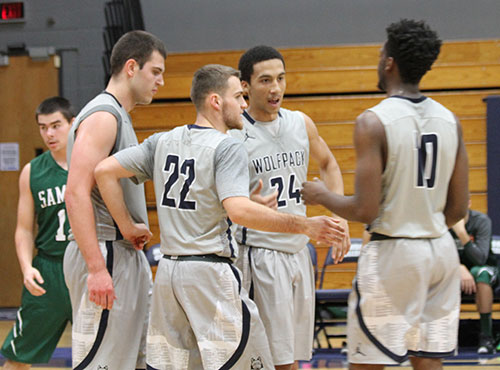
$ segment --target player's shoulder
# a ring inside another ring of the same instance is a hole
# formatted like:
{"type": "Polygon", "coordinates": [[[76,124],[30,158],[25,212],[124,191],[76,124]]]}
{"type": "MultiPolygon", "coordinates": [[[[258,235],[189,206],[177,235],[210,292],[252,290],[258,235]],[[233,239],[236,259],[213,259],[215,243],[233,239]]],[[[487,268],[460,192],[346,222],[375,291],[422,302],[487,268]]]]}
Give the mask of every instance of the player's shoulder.
{"type": "Polygon", "coordinates": [[[475,210],[469,210],[469,215],[470,219],[484,222],[491,222],[491,221],[488,215],[482,212],[475,210]]]}
{"type": "Polygon", "coordinates": [[[304,112],[297,110],[292,110],[285,108],[280,108],[278,115],[284,119],[302,119],[306,116],[307,116],[304,112]]]}
{"type": "Polygon", "coordinates": [[[46,165],[51,162],[51,157],[52,159],[49,149],[41,154],[32,159],[29,163],[30,165],[35,167],[38,166],[43,165],[41,166],[46,165]]]}
{"type": "Polygon", "coordinates": [[[221,141],[220,139],[219,145],[232,146],[242,146],[243,148],[243,143],[241,139],[240,141],[240,138],[233,136],[232,135],[228,133],[223,136],[221,136],[221,141]]]}
{"type": "Polygon", "coordinates": [[[220,136],[215,144],[215,151],[218,153],[228,153],[232,153],[232,155],[241,151],[246,154],[246,150],[243,141],[238,138],[226,134],[220,133],[224,136],[220,136]]]}

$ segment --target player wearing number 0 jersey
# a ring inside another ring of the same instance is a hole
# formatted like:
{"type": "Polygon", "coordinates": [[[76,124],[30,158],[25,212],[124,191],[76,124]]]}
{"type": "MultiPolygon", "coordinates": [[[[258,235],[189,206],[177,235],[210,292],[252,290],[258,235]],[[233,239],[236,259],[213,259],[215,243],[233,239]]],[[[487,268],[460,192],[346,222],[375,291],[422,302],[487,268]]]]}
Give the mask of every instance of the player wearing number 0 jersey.
{"type": "Polygon", "coordinates": [[[71,305],[63,274],[63,257],[68,241],[69,222],[66,216],[64,197],[67,177],[66,148],[67,135],[74,117],[73,110],[69,102],[62,97],[53,97],[41,102],[36,115],[42,137],[49,150],[34,159],[24,167],[20,177],[20,193],[18,209],[18,221],[16,229],[16,248],[24,279],[21,306],[17,313],[14,327],[7,337],[0,352],[8,359],[3,369],[26,368],[27,364],[48,362],[67,324],[71,319],[71,305]],[[37,226],[37,236],[33,239],[33,231],[35,221],[37,226]],[[32,258],[33,244],[37,250],[36,256],[32,258]]]}
{"type": "Polygon", "coordinates": [[[387,27],[387,40],[381,51],[379,65],[379,88],[386,92],[388,97],[359,116],[356,121],[354,136],[357,157],[355,194],[350,197],[342,197],[328,191],[320,181],[305,183],[301,194],[308,205],[318,203],[348,219],[369,224],[370,240],[361,250],[357,270],[348,304],[348,359],[352,370],[382,368],[387,364],[401,363],[409,358],[415,369],[442,369],[441,357],[453,355],[457,344],[460,298],[460,280],[459,261],[455,244],[447,229],[465,216],[468,200],[468,174],[467,157],[460,124],[454,114],[437,102],[423,95],[419,88],[420,80],[431,67],[439,53],[441,42],[434,31],[422,21],[404,19],[387,27]]]}
{"type": "Polygon", "coordinates": [[[308,234],[321,240],[340,240],[343,236],[342,229],[329,217],[308,218],[281,214],[249,200],[247,155],[241,142],[227,135],[228,128],[242,128],[240,115],[245,106],[238,71],[226,66],[208,65],[199,69],[194,75],[191,96],[197,111],[196,123],[152,136],[140,145],[117,153],[99,164],[94,174],[104,199],[121,230],[132,230],[136,228],[116,191],[119,178],[129,177],[138,183],[153,178],[161,236],[161,250],[165,255],[159,263],[154,285],[147,345],[147,361],[149,369],[245,369],[273,367],[265,330],[254,302],[249,299],[246,291],[241,285],[240,272],[232,264],[237,252],[231,232],[229,219],[259,229],[308,234]]]}
{"type": "Polygon", "coordinates": [[[443,210],[446,204],[448,188],[436,185],[448,182],[454,167],[458,143],[456,119],[453,113],[439,103],[428,97],[410,98],[395,95],[388,98],[368,110],[376,115],[384,127],[387,140],[388,159],[382,176],[383,192],[378,216],[370,225],[369,231],[394,237],[417,238],[439,238],[448,231],[443,210]],[[411,216],[407,212],[412,209],[411,216]]]}

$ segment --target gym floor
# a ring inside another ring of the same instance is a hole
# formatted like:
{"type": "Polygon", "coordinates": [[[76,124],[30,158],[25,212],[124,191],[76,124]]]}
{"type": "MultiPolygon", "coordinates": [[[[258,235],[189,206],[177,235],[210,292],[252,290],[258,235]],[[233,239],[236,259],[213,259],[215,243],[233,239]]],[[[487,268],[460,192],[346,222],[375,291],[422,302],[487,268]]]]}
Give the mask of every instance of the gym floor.
{"type": "MultiPolygon", "coordinates": [[[[444,370],[488,369],[500,369],[500,354],[479,356],[476,353],[476,348],[460,348],[457,356],[444,360],[444,370]]],[[[348,366],[345,355],[340,353],[340,348],[342,345],[342,338],[337,338],[332,340],[334,349],[317,349],[311,362],[299,364],[301,369],[347,369],[348,366]]],[[[35,364],[32,368],[48,370],[67,370],[71,369],[71,327],[68,325],[49,364],[35,364]]],[[[2,343],[8,332],[12,327],[14,320],[15,310],[11,309],[0,309],[0,340],[2,343]]],[[[341,333],[345,331],[345,327],[341,324],[328,329],[335,333],[341,333]]],[[[411,369],[410,363],[405,363],[400,366],[393,366],[402,369],[411,369]]],[[[319,340],[322,347],[326,345],[325,338],[320,336],[319,340]]],[[[0,354],[0,365],[4,365],[5,359],[0,354]]]]}

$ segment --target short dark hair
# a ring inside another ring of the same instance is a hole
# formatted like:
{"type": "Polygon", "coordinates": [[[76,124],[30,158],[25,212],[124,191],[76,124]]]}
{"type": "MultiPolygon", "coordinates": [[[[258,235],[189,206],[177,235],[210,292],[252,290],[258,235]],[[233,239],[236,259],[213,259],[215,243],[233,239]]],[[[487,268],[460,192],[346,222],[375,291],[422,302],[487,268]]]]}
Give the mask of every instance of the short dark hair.
{"type": "Polygon", "coordinates": [[[158,51],[165,59],[167,55],[166,47],[163,42],[155,36],[145,31],[135,30],[126,33],[117,41],[112,50],[110,61],[111,70],[111,76],[116,75],[121,71],[127,60],[134,59],[138,64],[141,69],[151,56],[154,51],[158,51]]]}
{"type": "Polygon", "coordinates": [[[386,51],[386,55],[393,58],[399,69],[401,78],[404,83],[418,84],[427,71],[430,70],[432,65],[439,55],[440,49],[442,42],[435,31],[431,30],[429,26],[423,21],[419,21],[403,19],[398,22],[390,24],[386,29],[387,34],[386,51]]]}
{"type": "Polygon", "coordinates": [[[75,111],[69,100],[59,96],[55,96],[46,99],[40,103],[36,110],[35,115],[36,120],[38,121],[38,115],[46,115],[58,112],[61,112],[65,119],[69,122],[76,116],[75,111]]]}
{"type": "Polygon", "coordinates": [[[280,59],[285,67],[285,63],[283,57],[279,51],[272,47],[263,45],[259,45],[251,48],[246,51],[240,58],[239,62],[238,67],[241,73],[241,80],[249,82],[253,73],[253,66],[258,63],[264,61],[274,59],[280,59]]]}
{"type": "Polygon", "coordinates": [[[223,95],[228,86],[228,79],[232,76],[240,78],[240,72],[232,67],[216,64],[210,64],[202,67],[197,70],[194,75],[193,78],[190,97],[195,106],[198,111],[202,110],[204,100],[209,93],[214,92],[223,95]]]}

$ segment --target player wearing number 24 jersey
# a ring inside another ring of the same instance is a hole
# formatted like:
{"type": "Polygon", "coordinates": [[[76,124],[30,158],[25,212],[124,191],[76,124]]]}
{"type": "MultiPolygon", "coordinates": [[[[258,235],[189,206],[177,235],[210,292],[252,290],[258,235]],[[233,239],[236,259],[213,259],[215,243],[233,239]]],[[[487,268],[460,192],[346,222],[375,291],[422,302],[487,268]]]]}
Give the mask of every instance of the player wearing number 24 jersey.
{"type": "Polygon", "coordinates": [[[18,206],[18,217],[15,236],[17,253],[24,280],[21,306],[17,312],[15,325],[3,344],[1,352],[7,359],[4,369],[15,369],[34,363],[48,363],[67,324],[71,319],[71,307],[69,295],[63,276],[63,257],[68,241],[69,223],[67,219],[64,198],[67,176],[66,148],[67,138],[74,116],[72,107],[66,99],[54,96],[43,101],[36,111],[36,116],[42,138],[49,150],[34,159],[24,167],[20,175],[19,184],[20,195],[18,206]],[[37,250],[37,255],[32,259],[33,245],[37,250]],[[35,221],[38,230],[35,238],[33,234],[35,221]]]}

